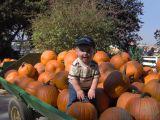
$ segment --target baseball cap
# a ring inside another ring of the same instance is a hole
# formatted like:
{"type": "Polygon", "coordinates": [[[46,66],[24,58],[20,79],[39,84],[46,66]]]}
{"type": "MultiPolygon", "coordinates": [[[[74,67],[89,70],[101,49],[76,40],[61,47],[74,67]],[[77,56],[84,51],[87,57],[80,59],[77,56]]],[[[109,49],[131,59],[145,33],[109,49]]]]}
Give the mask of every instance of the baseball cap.
{"type": "Polygon", "coordinates": [[[84,45],[88,45],[94,47],[95,47],[95,43],[92,38],[87,36],[88,37],[84,37],[77,39],[76,38],[75,45],[75,46],[84,45]]]}

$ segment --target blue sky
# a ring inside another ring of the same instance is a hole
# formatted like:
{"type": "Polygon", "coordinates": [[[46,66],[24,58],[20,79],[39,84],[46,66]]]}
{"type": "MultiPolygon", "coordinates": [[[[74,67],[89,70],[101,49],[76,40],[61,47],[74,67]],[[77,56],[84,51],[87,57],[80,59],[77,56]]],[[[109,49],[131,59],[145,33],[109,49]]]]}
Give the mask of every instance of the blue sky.
{"type": "Polygon", "coordinates": [[[143,38],[143,42],[142,40],[141,43],[145,43],[151,45],[155,44],[156,42],[155,38],[154,37],[154,32],[157,31],[155,30],[159,28],[160,30],[160,0],[141,0],[144,4],[143,11],[144,15],[140,16],[140,18],[144,23],[142,24],[142,28],[140,30],[139,35],[143,38]]]}

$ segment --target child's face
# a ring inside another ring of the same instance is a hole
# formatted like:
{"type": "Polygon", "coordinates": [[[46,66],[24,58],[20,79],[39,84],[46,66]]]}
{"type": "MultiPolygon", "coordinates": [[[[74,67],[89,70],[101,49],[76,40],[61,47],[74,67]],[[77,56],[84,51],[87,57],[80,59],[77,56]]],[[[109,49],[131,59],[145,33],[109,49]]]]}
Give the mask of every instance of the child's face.
{"type": "Polygon", "coordinates": [[[76,51],[79,58],[86,64],[87,64],[91,61],[94,54],[94,50],[93,47],[86,45],[82,45],[77,47],[76,46],[76,51]]]}

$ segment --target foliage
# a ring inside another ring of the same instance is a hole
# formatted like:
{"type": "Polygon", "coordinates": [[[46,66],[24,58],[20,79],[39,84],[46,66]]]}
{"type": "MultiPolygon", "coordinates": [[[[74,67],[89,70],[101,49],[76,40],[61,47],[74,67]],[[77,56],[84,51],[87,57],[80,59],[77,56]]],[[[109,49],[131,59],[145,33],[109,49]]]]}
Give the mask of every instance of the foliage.
{"type": "Polygon", "coordinates": [[[27,0],[1,0],[0,3],[0,42],[0,57],[5,56],[9,57],[10,52],[14,51],[11,48],[11,41],[13,41],[15,39],[19,39],[23,40],[25,38],[24,36],[29,37],[28,40],[30,37],[32,33],[31,29],[31,21],[37,14],[45,11],[48,7],[49,6],[48,1],[44,0],[33,1],[27,0]],[[8,52],[5,52],[6,51],[8,52]]]}
{"type": "Polygon", "coordinates": [[[160,30],[157,29],[154,34],[154,36],[157,41],[157,45],[160,45],[160,30]]]}
{"type": "Polygon", "coordinates": [[[140,39],[136,32],[140,29],[140,24],[141,22],[137,16],[142,15],[142,8],[143,4],[140,1],[136,0],[98,0],[100,1],[94,0],[59,0],[55,0],[52,9],[50,11],[43,15],[38,16],[36,20],[33,21],[33,33],[32,40],[35,47],[41,50],[48,49],[53,49],[59,52],[63,50],[72,48],[75,39],[85,35],[90,36],[96,41],[97,45],[97,49],[103,50],[107,51],[109,49],[109,45],[116,45],[120,48],[127,51],[129,46],[128,41],[132,39],[136,41],[140,39]]]}

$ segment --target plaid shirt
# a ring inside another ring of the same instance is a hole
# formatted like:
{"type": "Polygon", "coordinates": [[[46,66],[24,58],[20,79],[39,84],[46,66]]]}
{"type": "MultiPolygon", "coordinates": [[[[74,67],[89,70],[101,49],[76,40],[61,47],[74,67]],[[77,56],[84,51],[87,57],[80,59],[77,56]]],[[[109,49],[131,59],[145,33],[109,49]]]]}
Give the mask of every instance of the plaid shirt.
{"type": "Polygon", "coordinates": [[[96,79],[94,78],[98,79],[100,75],[99,69],[97,64],[93,61],[90,62],[89,65],[84,64],[78,57],[72,64],[71,68],[69,72],[68,79],[69,77],[69,81],[72,85],[72,79],[76,79],[79,83],[79,85],[80,85],[82,89],[89,89],[91,86],[93,79],[96,79]]]}

